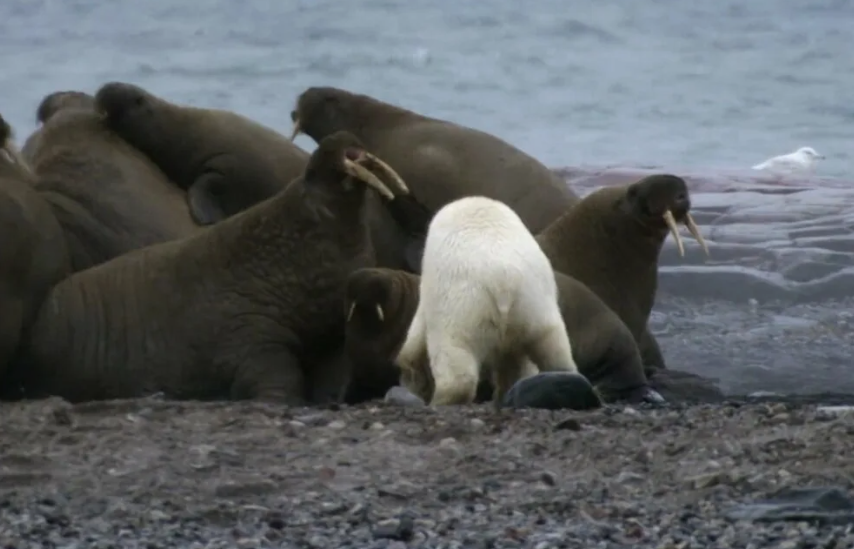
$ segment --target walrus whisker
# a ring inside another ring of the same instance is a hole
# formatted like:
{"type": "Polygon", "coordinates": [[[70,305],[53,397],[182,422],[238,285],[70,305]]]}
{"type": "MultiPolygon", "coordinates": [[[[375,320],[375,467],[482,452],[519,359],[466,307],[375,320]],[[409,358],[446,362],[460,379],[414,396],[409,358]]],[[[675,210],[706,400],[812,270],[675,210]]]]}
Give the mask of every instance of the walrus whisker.
{"type": "Polygon", "coordinates": [[[294,141],[296,137],[300,134],[302,130],[301,125],[299,120],[297,119],[294,123],[291,136],[290,137],[290,141],[294,141]]]}
{"type": "Polygon", "coordinates": [[[374,163],[398,186],[399,190],[405,194],[409,194],[409,190],[403,180],[395,170],[385,162],[369,152],[363,152],[364,157],[374,163]]]}
{"type": "Polygon", "coordinates": [[[383,196],[389,200],[393,200],[395,196],[377,177],[366,168],[350,160],[345,158],[343,163],[348,174],[359,179],[371,187],[375,189],[383,196]]]}
{"type": "Polygon", "coordinates": [[[346,322],[349,322],[352,318],[356,306],[356,302],[352,302],[350,307],[349,310],[347,317],[346,322]]]}
{"type": "Polygon", "coordinates": [[[380,304],[376,304],[376,311],[378,315],[379,320],[382,322],[384,321],[384,315],[382,307],[380,304]]]}
{"type": "Polygon", "coordinates": [[[686,214],[685,218],[684,223],[693,237],[698,241],[707,256],[709,255],[708,247],[705,241],[700,232],[698,227],[690,214],[686,214]]]}
{"type": "Polygon", "coordinates": [[[678,231],[674,216],[670,210],[666,210],[663,217],[673,236],[676,242],[681,257],[684,257],[684,246],[678,231]]]}

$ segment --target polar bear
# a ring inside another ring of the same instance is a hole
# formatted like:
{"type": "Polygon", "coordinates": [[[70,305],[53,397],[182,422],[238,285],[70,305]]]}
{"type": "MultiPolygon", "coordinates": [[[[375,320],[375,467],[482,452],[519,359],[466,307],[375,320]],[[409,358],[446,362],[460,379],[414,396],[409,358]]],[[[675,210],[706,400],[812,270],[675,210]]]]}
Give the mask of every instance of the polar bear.
{"type": "Polygon", "coordinates": [[[560,371],[578,373],[558,303],[558,291],[550,262],[518,215],[507,204],[482,196],[468,196],[447,204],[438,211],[429,224],[423,254],[418,306],[396,360],[401,372],[401,382],[409,390],[434,405],[465,404],[474,400],[481,373],[492,376],[495,404],[499,407],[505,393],[519,380],[538,371],[560,371]]]}

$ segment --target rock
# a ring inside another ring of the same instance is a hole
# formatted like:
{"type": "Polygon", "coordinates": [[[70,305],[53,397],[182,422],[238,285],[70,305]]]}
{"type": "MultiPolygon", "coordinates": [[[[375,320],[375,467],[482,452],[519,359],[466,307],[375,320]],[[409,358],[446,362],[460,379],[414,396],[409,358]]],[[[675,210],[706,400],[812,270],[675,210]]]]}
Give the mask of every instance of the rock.
{"type": "Polygon", "coordinates": [[[475,429],[479,429],[484,428],[485,424],[482,419],[477,418],[473,418],[470,422],[471,426],[475,429]]]}
{"type": "Polygon", "coordinates": [[[405,388],[401,386],[395,386],[388,390],[384,398],[384,401],[390,404],[409,407],[425,407],[426,403],[422,399],[415,395],[405,388]]]}
{"type": "Polygon", "coordinates": [[[581,431],[582,427],[581,423],[577,419],[573,418],[568,418],[561,421],[555,425],[554,430],[560,430],[581,431]]]}
{"type": "Polygon", "coordinates": [[[725,399],[725,395],[714,380],[690,373],[667,368],[669,369],[655,369],[649,378],[650,387],[670,403],[722,403],[725,399]]]}
{"type": "Polygon", "coordinates": [[[346,428],[347,424],[343,421],[339,420],[335,420],[327,424],[327,426],[330,429],[337,430],[341,430],[345,428],[346,428]]]}
{"type": "Polygon", "coordinates": [[[511,408],[529,408],[555,410],[567,409],[578,410],[588,410],[601,407],[602,403],[593,386],[588,379],[579,373],[551,372],[544,372],[521,380],[512,386],[505,396],[503,402],[503,406],[511,408]]]}
{"type": "Polygon", "coordinates": [[[391,519],[380,522],[372,529],[373,539],[384,539],[407,542],[413,538],[414,534],[414,522],[412,518],[404,516],[399,519],[391,519]]]}
{"type": "Polygon", "coordinates": [[[540,478],[541,481],[548,486],[556,486],[556,478],[555,474],[549,471],[545,471],[541,473],[540,478]]]}
{"type": "Polygon", "coordinates": [[[791,488],[782,490],[768,498],[751,503],[739,505],[729,510],[726,515],[733,520],[745,520],[758,522],[781,521],[813,521],[820,524],[837,524],[842,525],[854,523],[854,500],[840,488],[830,487],[816,487],[812,488],[791,488]]]}

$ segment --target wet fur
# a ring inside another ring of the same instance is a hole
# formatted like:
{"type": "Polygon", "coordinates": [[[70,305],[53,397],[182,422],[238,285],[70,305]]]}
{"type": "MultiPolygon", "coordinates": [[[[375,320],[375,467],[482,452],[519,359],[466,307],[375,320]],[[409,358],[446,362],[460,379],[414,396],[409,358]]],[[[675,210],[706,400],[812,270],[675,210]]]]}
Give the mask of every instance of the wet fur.
{"type": "MultiPolygon", "coordinates": [[[[373,151],[388,162],[401,176],[429,210],[434,212],[451,201],[467,196],[482,195],[502,201],[514,209],[530,231],[536,234],[578,200],[564,182],[540,162],[508,143],[490,134],[446,121],[428,117],[366,96],[331,87],[311,87],[299,96],[292,118],[299,118],[303,131],[316,141],[338,130],[350,130],[373,151]]],[[[394,224],[387,212],[374,200],[372,212],[372,230],[380,266],[419,272],[409,259],[413,257],[412,240],[394,224]]]]}
{"type": "Polygon", "coordinates": [[[657,287],[659,254],[668,230],[661,217],[664,208],[678,195],[684,204],[673,211],[678,221],[690,208],[687,186],[683,179],[670,175],[654,175],[627,186],[601,188],[593,192],[564,214],[536,238],[556,270],[571,276],[593,290],[624,322],[640,346],[645,361],[657,356],[663,365],[658,346],[648,328],[648,319],[655,301],[657,287]]]}
{"type": "Polygon", "coordinates": [[[295,405],[340,399],[350,372],[343,357],[345,281],[351,272],[374,264],[364,213],[365,185],[351,184],[346,191],[340,163],[344,146],[360,146],[354,137],[339,134],[320,144],[304,174],[276,196],[191,237],[143,248],[69,277],[52,289],[32,330],[24,369],[24,385],[30,395],[54,394],[72,401],[140,396],[159,391],[174,399],[263,399],[295,405]],[[318,214],[328,210],[332,218],[318,214]]]}
{"type": "Polygon", "coordinates": [[[95,97],[97,110],[106,113],[108,125],[129,143],[150,157],[174,183],[187,192],[187,200],[194,219],[201,224],[212,224],[242,211],[274,195],[304,171],[310,155],[277,132],[238,114],[224,110],[199,108],[174,104],[131,84],[112,82],[101,87],[95,97]]]}
{"type": "Polygon", "coordinates": [[[498,201],[483,197],[468,197],[453,202],[440,209],[430,222],[424,251],[419,304],[396,361],[402,372],[402,383],[415,394],[426,397],[423,385],[413,378],[419,376],[418,365],[428,354],[434,385],[431,405],[471,403],[475,398],[482,365],[488,365],[495,388],[495,402],[499,403],[508,389],[520,379],[538,371],[577,371],[564,324],[557,305],[557,289],[549,262],[519,217],[509,207],[498,201]]]}

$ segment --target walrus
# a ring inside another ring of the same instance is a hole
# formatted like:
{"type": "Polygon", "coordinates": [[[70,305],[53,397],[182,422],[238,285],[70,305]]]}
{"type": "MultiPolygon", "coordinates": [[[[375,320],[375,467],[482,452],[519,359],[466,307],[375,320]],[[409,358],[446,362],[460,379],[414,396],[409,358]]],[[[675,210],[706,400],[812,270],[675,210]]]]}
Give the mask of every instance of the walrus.
{"type": "Polygon", "coordinates": [[[341,131],[324,139],[311,156],[304,173],[275,196],[194,235],[137,250],[68,277],[52,289],[30,331],[25,356],[16,370],[26,395],[56,395],[73,402],[113,398],[131,398],[161,391],[168,399],[256,399],[295,405],[340,399],[349,376],[345,361],[336,359],[343,345],[345,319],[343,301],[348,273],[375,264],[363,205],[369,187],[391,200],[395,195],[374,172],[395,183],[398,195],[408,192],[405,183],[380,159],[369,152],[353,135],[341,131]]]}
{"type": "Polygon", "coordinates": [[[688,188],[684,179],[671,174],[657,174],[628,185],[601,188],[591,193],[561,216],[536,237],[539,244],[550,260],[555,270],[571,276],[591,289],[621,318],[639,345],[649,347],[654,339],[647,326],[650,313],[654,304],[658,277],[658,259],[664,240],[669,233],[673,235],[680,253],[684,255],[684,248],[676,223],[683,223],[708,255],[705,242],[689,212],[691,204],[688,188]]]}
{"type": "MultiPolygon", "coordinates": [[[[36,110],[36,123],[40,125],[44,124],[55,114],[61,110],[69,109],[94,110],[94,97],[84,92],[73,90],[52,92],[43,98],[36,110]]],[[[32,152],[39,147],[42,132],[40,126],[26,139],[21,151],[25,159],[32,161],[32,152]]]]}
{"type": "MultiPolygon", "coordinates": [[[[346,288],[347,318],[345,348],[353,369],[345,401],[352,404],[382,397],[392,387],[399,383],[400,371],[393,365],[418,306],[420,276],[401,270],[382,268],[365,268],[353,272],[348,279],[346,288]]],[[[553,272],[558,289],[558,304],[572,347],[572,353],[579,370],[593,384],[605,402],[625,401],[638,402],[649,399],[650,391],[636,342],[629,330],[614,312],[591,290],[571,277],[558,272],[553,272]]],[[[488,382],[478,388],[477,403],[491,398],[492,388],[488,382]]]]}
{"type": "Polygon", "coordinates": [[[93,110],[66,108],[55,112],[42,126],[39,141],[32,151],[31,165],[37,177],[35,187],[50,204],[65,232],[74,271],[82,270],[132,250],[186,236],[202,230],[191,218],[186,208],[184,196],[150,160],[109,129],[93,110]]]}
{"type": "Polygon", "coordinates": [[[0,115],[0,220],[2,224],[3,244],[0,248],[0,389],[5,389],[4,375],[9,362],[15,353],[23,332],[32,321],[44,296],[53,285],[67,275],[70,269],[63,232],[50,207],[34,188],[34,175],[22,160],[15,144],[13,130],[4,118],[0,115]]]}
{"type": "Polygon", "coordinates": [[[308,153],[277,132],[236,113],[224,110],[198,108],[171,103],[137,86],[128,83],[112,82],[102,86],[95,95],[95,107],[105,118],[108,125],[129,143],[150,157],[174,183],[187,192],[187,200],[194,219],[201,224],[211,224],[237,213],[272,196],[304,172],[309,157],[308,153]]]}
{"type": "Polygon", "coordinates": [[[37,108],[36,113],[36,119],[37,123],[44,124],[58,111],[71,108],[71,109],[94,110],[95,98],[90,94],[84,92],[73,90],[52,92],[44,97],[37,108]]]}
{"type": "MultiPolygon", "coordinates": [[[[499,138],[484,132],[427,116],[362,95],[331,87],[309,87],[298,96],[291,118],[294,124],[292,139],[302,132],[317,141],[337,130],[350,131],[365,143],[368,148],[384,159],[397,171],[428,209],[434,212],[449,202],[465,196],[480,195],[502,201],[512,208],[531,232],[537,234],[579,199],[562,180],[534,158],[499,138]]],[[[399,233],[384,210],[375,204],[372,219],[372,229],[380,266],[419,272],[406,258],[418,256],[417,244],[399,233]]]]}

